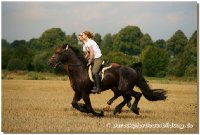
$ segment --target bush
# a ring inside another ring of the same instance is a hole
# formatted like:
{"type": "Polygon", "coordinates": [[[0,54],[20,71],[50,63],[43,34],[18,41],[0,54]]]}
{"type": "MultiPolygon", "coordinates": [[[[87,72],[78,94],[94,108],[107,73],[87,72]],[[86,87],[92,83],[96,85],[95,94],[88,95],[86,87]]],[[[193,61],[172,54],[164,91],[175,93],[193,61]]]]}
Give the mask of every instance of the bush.
{"type": "Polygon", "coordinates": [[[156,76],[157,77],[165,77],[166,76],[166,72],[165,71],[161,71],[157,73],[156,76]]]}
{"type": "Polygon", "coordinates": [[[49,56],[50,55],[46,52],[41,53],[36,55],[35,56],[33,60],[33,65],[35,69],[35,71],[48,71],[46,70],[50,68],[47,63],[49,56]]]}
{"type": "Polygon", "coordinates": [[[133,57],[125,54],[121,52],[109,52],[108,55],[104,56],[105,59],[108,59],[112,62],[124,65],[129,65],[137,61],[138,61],[136,57],[133,57]]]}
{"type": "Polygon", "coordinates": [[[189,65],[188,67],[187,65],[184,75],[185,76],[190,77],[188,76],[197,77],[197,66],[193,65],[189,65]]]}
{"type": "Polygon", "coordinates": [[[166,74],[166,72],[169,60],[169,56],[165,51],[160,49],[161,48],[151,46],[149,47],[148,47],[144,50],[143,51],[141,55],[141,60],[143,64],[144,74],[150,77],[164,77],[166,74]]]}
{"type": "Polygon", "coordinates": [[[12,58],[14,59],[9,60],[7,68],[9,70],[22,70],[23,68],[23,63],[20,59],[16,58],[12,58]]]}
{"type": "Polygon", "coordinates": [[[41,75],[43,74],[35,72],[31,72],[29,73],[28,74],[28,80],[46,80],[47,78],[41,75]]]}

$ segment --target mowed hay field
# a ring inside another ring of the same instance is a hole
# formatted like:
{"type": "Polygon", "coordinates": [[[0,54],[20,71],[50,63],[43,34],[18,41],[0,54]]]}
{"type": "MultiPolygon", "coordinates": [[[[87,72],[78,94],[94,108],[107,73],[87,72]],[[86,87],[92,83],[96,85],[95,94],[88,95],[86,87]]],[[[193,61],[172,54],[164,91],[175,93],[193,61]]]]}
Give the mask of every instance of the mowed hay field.
{"type": "Polygon", "coordinates": [[[71,103],[74,93],[70,85],[69,81],[41,80],[2,80],[2,132],[23,133],[23,132],[44,133],[63,133],[68,132],[75,133],[73,132],[90,133],[110,133],[114,132],[123,133],[194,133],[198,132],[198,100],[197,83],[173,83],[171,82],[167,83],[149,82],[151,88],[162,88],[168,90],[168,99],[164,101],[151,102],[142,97],[139,103],[140,111],[140,115],[136,115],[130,111],[130,109],[126,106],[123,108],[122,113],[115,116],[113,114],[114,107],[122,101],[121,97],[116,100],[109,108],[107,102],[113,95],[112,91],[106,91],[100,94],[91,95],[91,101],[94,108],[96,111],[104,110],[104,117],[100,118],[95,117],[91,114],[82,113],[72,108],[71,103]]]}

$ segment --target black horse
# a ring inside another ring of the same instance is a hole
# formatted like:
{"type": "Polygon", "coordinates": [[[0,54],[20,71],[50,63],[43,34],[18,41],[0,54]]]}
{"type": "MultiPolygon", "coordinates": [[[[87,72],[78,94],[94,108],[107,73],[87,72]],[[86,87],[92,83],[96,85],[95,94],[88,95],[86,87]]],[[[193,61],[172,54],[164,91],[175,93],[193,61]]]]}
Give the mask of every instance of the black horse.
{"type": "MultiPolygon", "coordinates": [[[[147,83],[141,73],[129,67],[120,65],[112,62],[112,68],[106,71],[104,78],[101,84],[101,89],[104,91],[110,89],[117,93],[121,96],[123,96],[124,99],[120,104],[115,107],[114,111],[114,115],[121,112],[122,108],[124,107],[126,103],[130,102],[132,96],[135,100],[131,107],[131,109],[135,114],[139,114],[138,102],[143,94],[146,99],[150,101],[166,100],[166,91],[162,89],[153,89],[155,90],[150,89],[147,83]],[[135,85],[139,87],[142,93],[134,91],[133,89],[135,85]]],[[[93,89],[93,84],[90,80],[88,74],[88,68],[86,65],[86,61],[84,57],[80,54],[78,49],[67,44],[57,48],[52,56],[48,62],[49,65],[55,68],[63,63],[66,71],[69,77],[70,83],[75,93],[72,103],[72,106],[81,112],[91,113],[95,116],[99,116],[100,117],[104,115],[103,110],[99,113],[95,111],[92,107],[89,95],[93,92],[90,91],[93,89]],[[85,105],[78,104],[78,101],[83,98],[85,105]]]]}
{"type": "MultiPolygon", "coordinates": [[[[106,103],[109,105],[111,105],[114,101],[115,100],[119,97],[122,96],[120,92],[116,90],[114,89],[116,88],[111,88],[112,92],[113,90],[114,96],[106,103]]],[[[127,66],[130,67],[132,68],[141,74],[142,74],[142,63],[141,62],[137,62],[135,63],[134,63],[130,65],[127,66]]],[[[128,102],[127,105],[130,109],[131,107],[131,102],[128,102]]]]}

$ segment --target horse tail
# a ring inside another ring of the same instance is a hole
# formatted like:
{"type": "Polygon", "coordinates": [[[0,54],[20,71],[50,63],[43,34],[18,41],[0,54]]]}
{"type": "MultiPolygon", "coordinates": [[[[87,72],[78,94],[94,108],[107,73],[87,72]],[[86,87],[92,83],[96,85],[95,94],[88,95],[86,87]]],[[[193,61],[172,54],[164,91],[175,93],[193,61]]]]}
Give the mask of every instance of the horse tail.
{"type": "Polygon", "coordinates": [[[131,68],[135,70],[141,74],[142,74],[142,62],[138,62],[134,63],[128,66],[131,68]]]}
{"type": "Polygon", "coordinates": [[[147,100],[152,101],[164,100],[168,97],[166,95],[167,91],[163,89],[150,89],[149,85],[148,84],[144,78],[141,73],[136,70],[138,75],[138,83],[136,85],[141,89],[142,93],[147,100]]]}

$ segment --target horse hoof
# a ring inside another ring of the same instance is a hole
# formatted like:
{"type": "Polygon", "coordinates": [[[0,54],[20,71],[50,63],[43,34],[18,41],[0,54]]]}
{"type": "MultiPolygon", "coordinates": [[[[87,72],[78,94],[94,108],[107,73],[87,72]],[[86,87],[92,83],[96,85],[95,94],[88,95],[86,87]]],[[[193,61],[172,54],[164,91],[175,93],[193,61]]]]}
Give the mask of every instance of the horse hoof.
{"type": "Polygon", "coordinates": [[[127,105],[128,108],[131,108],[131,102],[128,102],[127,105]]]}
{"type": "Polygon", "coordinates": [[[136,108],[138,109],[130,109],[137,115],[139,115],[139,112],[140,108],[136,108]]]}
{"type": "Polygon", "coordinates": [[[116,115],[117,112],[115,111],[114,110],[113,115],[116,115]]]}
{"type": "Polygon", "coordinates": [[[110,105],[113,103],[110,101],[108,101],[107,104],[110,105]]]}
{"type": "Polygon", "coordinates": [[[104,112],[102,111],[95,116],[99,117],[103,117],[104,116],[104,112]]]}
{"type": "Polygon", "coordinates": [[[104,113],[105,112],[101,111],[100,116],[104,116],[104,113]]]}
{"type": "Polygon", "coordinates": [[[115,116],[118,112],[119,114],[123,111],[117,109],[115,109],[113,113],[115,116]]]}

